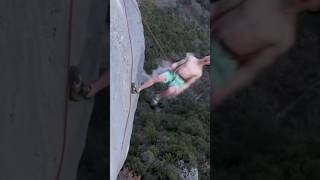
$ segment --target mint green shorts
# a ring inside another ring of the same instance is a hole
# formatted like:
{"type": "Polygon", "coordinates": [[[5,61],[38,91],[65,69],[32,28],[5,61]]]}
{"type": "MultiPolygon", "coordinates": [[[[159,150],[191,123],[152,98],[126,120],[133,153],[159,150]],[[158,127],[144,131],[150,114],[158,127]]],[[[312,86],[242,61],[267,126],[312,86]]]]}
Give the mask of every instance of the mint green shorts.
{"type": "Polygon", "coordinates": [[[163,74],[166,76],[166,81],[163,82],[167,84],[169,85],[167,86],[176,86],[178,88],[182,87],[184,84],[184,80],[176,73],[172,71],[168,71],[163,74]]]}
{"type": "Polygon", "coordinates": [[[213,85],[215,88],[223,86],[226,82],[230,80],[233,76],[238,67],[238,65],[237,61],[234,57],[234,55],[230,53],[230,52],[217,42],[213,40],[211,52],[211,57],[213,57],[213,61],[211,67],[212,68],[211,73],[211,80],[213,81],[213,85]]]}

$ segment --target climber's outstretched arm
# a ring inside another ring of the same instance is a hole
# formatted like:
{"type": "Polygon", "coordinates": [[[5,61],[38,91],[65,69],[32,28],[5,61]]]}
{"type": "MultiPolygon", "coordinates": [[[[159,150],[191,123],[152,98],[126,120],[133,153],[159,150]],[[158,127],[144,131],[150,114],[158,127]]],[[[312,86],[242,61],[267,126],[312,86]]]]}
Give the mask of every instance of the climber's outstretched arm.
{"type": "Polygon", "coordinates": [[[170,67],[171,70],[174,70],[178,67],[183,64],[188,60],[186,59],[182,59],[184,60],[181,60],[177,62],[171,64],[170,67]]]}

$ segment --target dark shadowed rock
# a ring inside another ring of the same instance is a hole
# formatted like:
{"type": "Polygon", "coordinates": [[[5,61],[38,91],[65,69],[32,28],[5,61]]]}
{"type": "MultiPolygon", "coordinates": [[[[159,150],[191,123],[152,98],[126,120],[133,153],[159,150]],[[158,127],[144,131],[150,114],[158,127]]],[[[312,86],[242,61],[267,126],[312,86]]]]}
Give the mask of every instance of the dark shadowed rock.
{"type": "Polygon", "coordinates": [[[137,4],[135,0],[115,0],[111,2],[110,12],[111,16],[110,21],[110,37],[111,41],[110,54],[110,82],[111,86],[110,97],[111,112],[110,117],[110,164],[111,170],[110,179],[115,180],[126,159],[129,148],[134,116],[138,99],[138,94],[131,94],[131,83],[133,82],[139,84],[143,70],[144,56],[144,51],[145,47],[144,42],[143,28],[140,15],[137,4]]]}
{"type": "MultiPolygon", "coordinates": [[[[66,66],[69,12],[69,1],[61,0],[31,0],[27,1],[11,0],[2,0],[0,4],[0,60],[0,80],[3,86],[0,95],[1,106],[0,111],[0,146],[0,180],[51,180],[56,179],[59,164],[61,159],[64,130],[65,103],[68,102],[66,143],[60,180],[75,180],[79,162],[85,142],[88,124],[92,110],[93,101],[76,102],[69,102],[65,97],[67,81],[67,71],[66,66]]],[[[105,0],[96,0],[92,1],[78,0],[74,5],[71,58],[71,65],[77,65],[86,82],[91,82],[98,78],[99,66],[99,55],[107,49],[101,47],[101,33],[104,29],[107,4],[105,0]]]]}

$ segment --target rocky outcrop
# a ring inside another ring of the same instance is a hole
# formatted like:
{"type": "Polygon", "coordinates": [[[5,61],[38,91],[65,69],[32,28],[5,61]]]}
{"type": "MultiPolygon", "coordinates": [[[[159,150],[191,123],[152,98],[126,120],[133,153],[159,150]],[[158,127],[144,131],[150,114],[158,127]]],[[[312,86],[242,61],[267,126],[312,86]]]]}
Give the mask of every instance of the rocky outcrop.
{"type": "Polygon", "coordinates": [[[198,178],[199,174],[198,173],[198,169],[196,168],[191,168],[189,169],[185,164],[183,160],[179,160],[181,161],[178,161],[178,166],[180,170],[179,177],[180,180],[196,180],[200,179],[198,178]]]}
{"type": "Polygon", "coordinates": [[[143,70],[144,54],[145,47],[144,42],[143,28],[140,13],[138,9],[138,5],[135,0],[112,0],[110,8],[111,12],[110,25],[110,66],[110,80],[111,86],[110,103],[111,107],[110,122],[110,180],[115,180],[126,159],[129,148],[134,116],[138,99],[138,95],[131,94],[131,81],[139,84],[143,70]]]}

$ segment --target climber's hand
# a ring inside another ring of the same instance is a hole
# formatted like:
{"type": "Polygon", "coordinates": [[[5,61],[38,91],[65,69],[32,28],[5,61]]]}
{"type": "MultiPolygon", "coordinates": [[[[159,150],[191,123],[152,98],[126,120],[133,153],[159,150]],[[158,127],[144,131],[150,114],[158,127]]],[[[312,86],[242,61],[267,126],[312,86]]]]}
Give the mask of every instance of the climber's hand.
{"type": "Polygon", "coordinates": [[[178,63],[172,63],[170,66],[170,70],[175,70],[176,66],[177,68],[178,63]]]}

